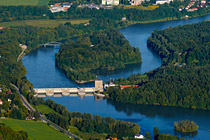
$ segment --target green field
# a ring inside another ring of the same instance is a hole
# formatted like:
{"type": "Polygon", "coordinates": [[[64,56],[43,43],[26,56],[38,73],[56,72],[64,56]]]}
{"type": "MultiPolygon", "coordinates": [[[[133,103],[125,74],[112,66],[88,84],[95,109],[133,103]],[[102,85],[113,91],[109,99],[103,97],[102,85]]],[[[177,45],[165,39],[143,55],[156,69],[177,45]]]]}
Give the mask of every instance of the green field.
{"type": "Polygon", "coordinates": [[[4,123],[7,126],[11,127],[13,130],[18,131],[22,130],[28,133],[29,137],[33,140],[69,140],[68,136],[65,135],[57,131],[50,127],[46,124],[41,122],[29,121],[22,120],[8,119],[0,119],[0,122],[4,123]]]}
{"type": "Polygon", "coordinates": [[[40,104],[42,105],[37,105],[36,108],[40,113],[45,114],[54,113],[58,114],[58,113],[46,105],[44,105],[40,104]]]}
{"type": "Polygon", "coordinates": [[[155,10],[155,9],[160,7],[157,5],[150,5],[146,7],[141,5],[137,6],[133,5],[125,5],[121,6],[122,5],[118,6],[119,8],[128,9],[133,9],[146,10],[155,10]]]}
{"type": "Polygon", "coordinates": [[[3,5],[7,5],[5,6],[10,5],[11,7],[11,5],[15,6],[22,5],[28,5],[39,6],[48,5],[49,1],[50,0],[0,0],[0,5],[2,6],[3,5]]]}
{"type": "Polygon", "coordinates": [[[17,26],[24,26],[29,25],[37,27],[52,27],[52,28],[56,27],[60,24],[65,24],[63,23],[70,22],[72,24],[76,24],[85,23],[89,22],[89,19],[72,20],[53,20],[45,19],[43,20],[26,20],[20,21],[4,22],[0,23],[0,26],[6,27],[17,26]]]}

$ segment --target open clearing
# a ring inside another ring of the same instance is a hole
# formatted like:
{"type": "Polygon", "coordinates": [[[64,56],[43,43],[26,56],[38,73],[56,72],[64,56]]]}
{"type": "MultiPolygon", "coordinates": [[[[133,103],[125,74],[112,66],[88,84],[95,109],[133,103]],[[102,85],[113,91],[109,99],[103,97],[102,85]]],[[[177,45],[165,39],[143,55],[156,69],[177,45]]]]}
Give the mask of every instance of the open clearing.
{"type": "Polygon", "coordinates": [[[0,119],[0,122],[5,124],[5,125],[10,127],[11,128],[16,131],[18,131],[22,130],[27,132],[29,136],[32,140],[69,140],[68,136],[65,135],[57,131],[50,127],[46,124],[41,122],[29,121],[22,120],[10,119],[0,119]]]}
{"type": "Polygon", "coordinates": [[[52,28],[56,27],[61,24],[65,24],[66,22],[70,22],[72,24],[76,24],[85,23],[89,22],[89,19],[85,19],[75,20],[71,19],[73,20],[54,20],[45,19],[41,20],[28,20],[18,21],[4,22],[0,23],[0,26],[6,27],[17,26],[24,26],[29,25],[37,27],[52,27],[52,28]]]}
{"type": "Polygon", "coordinates": [[[49,1],[50,0],[1,0],[0,5],[3,6],[3,5],[6,6],[10,5],[11,7],[11,5],[14,6],[25,5],[40,6],[48,5],[49,1]]]}

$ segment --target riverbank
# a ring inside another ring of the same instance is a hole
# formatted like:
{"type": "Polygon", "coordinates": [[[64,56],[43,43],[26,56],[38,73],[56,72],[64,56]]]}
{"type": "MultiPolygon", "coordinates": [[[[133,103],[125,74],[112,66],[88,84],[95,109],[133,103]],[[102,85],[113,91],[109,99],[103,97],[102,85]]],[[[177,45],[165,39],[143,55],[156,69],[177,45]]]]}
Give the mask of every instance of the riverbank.
{"type": "Polygon", "coordinates": [[[159,22],[174,21],[180,20],[187,19],[185,20],[189,19],[193,19],[193,18],[206,16],[210,14],[210,11],[209,13],[195,16],[187,16],[186,18],[186,16],[179,18],[175,17],[171,17],[162,19],[155,20],[145,21],[127,21],[129,22],[127,26],[121,28],[120,26],[119,30],[120,29],[134,25],[139,24],[144,24],[155,23],[159,22]]]}
{"type": "Polygon", "coordinates": [[[95,80],[82,81],[75,80],[76,83],[82,84],[95,81],[95,80]]]}

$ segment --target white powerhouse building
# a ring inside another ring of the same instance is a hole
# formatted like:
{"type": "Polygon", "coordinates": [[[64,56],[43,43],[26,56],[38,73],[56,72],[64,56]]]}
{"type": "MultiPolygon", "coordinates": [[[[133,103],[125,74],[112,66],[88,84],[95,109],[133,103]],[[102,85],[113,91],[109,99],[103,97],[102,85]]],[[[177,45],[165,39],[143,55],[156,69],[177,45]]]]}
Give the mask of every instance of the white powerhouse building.
{"type": "Polygon", "coordinates": [[[119,0],[102,0],[102,5],[119,5],[119,0]]]}

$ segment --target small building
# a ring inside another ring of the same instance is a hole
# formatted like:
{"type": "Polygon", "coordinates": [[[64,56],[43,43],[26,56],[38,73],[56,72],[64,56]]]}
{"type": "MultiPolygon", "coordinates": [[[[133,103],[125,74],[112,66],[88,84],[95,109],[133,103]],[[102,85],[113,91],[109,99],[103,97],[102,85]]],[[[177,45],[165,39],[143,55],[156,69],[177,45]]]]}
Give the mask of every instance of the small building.
{"type": "Polygon", "coordinates": [[[137,134],[133,137],[136,139],[145,139],[145,137],[143,135],[137,134]]]}
{"type": "Polygon", "coordinates": [[[198,10],[198,8],[192,8],[188,10],[188,12],[192,12],[198,10]]]}
{"type": "MultiPolygon", "coordinates": [[[[0,88],[0,94],[2,92],[2,88],[0,88]]],[[[1,57],[0,56],[0,58],[1,58],[1,57]]]]}
{"type": "Polygon", "coordinates": [[[117,138],[114,138],[111,137],[107,138],[107,140],[117,140],[117,138]]]}
{"type": "Polygon", "coordinates": [[[119,0],[102,0],[102,5],[119,5],[119,0]]]}
{"type": "Polygon", "coordinates": [[[8,102],[11,102],[11,99],[8,98],[8,102]]]}
{"type": "Polygon", "coordinates": [[[4,27],[0,27],[0,30],[4,29],[4,27]]]}
{"type": "MultiPolygon", "coordinates": [[[[142,2],[145,2],[145,0],[128,0],[131,5],[136,5],[134,6],[141,5],[142,2]]],[[[149,0],[149,1],[150,1],[151,0],[149,0]]]]}
{"type": "Polygon", "coordinates": [[[22,44],[19,44],[19,46],[23,49],[27,49],[27,46],[22,44]]]}
{"type": "Polygon", "coordinates": [[[7,94],[14,94],[10,91],[11,90],[7,91],[7,94]]]}
{"type": "Polygon", "coordinates": [[[3,102],[0,98],[0,105],[4,104],[3,103],[3,102]]]}
{"type": "Polygon", "coordinates": [[[169,3],[173,1],[174,0],[157,0],[156,3],[156,5],[161,4],[169,3]]]}
{"type": "Polygon", "coordinates": [[[99,92],[103,92],[103,80],[95,80],[95,90],[97,91],[98,89],[99,92]]]}
{"type": "Polygon", "coordinates": [[[34,120],[36,118],[34,117],[29,114],[26,118],[26,120],[34,120]]]}
{"type": "Polygon", "coordinates": [[[201,0],[201,3],[205,4],[206,2],[206,0],[201,0]]]}
{"type": "Polygon", "coordinates": [[[126,17],[124,17],[123,16],[122,21],[126,21],[126,17]]]}

